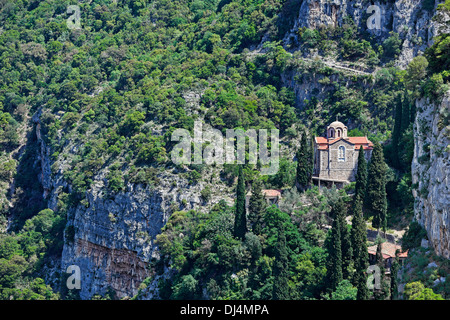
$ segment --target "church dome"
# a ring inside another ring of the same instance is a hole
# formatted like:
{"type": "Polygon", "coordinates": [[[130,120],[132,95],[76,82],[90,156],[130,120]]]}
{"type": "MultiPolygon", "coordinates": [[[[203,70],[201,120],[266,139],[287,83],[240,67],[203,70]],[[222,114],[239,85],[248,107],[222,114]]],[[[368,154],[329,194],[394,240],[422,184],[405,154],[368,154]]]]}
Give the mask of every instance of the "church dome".
{"type": "Polygon", "coordinates": [[[329,126],[330,127],[335,127],[335,128],[339,127],[343,128],[346,127],[342,122],[338,121],[336,121],[332,122],[329,126]]]}
{"type": "Polygon", "coordinates": [[[327,138],[329,139],[342,138],[346,138],[347,136],[347,126],[345,126],[342,122],[338,121],[334,121],[328,126],[327,131],[327,138]]]}

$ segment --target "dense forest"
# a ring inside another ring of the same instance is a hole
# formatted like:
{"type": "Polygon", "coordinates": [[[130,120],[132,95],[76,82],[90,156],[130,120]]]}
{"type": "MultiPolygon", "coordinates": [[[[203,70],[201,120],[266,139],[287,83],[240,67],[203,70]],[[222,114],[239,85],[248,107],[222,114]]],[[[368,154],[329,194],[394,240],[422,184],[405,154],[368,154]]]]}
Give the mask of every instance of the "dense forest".
{"type": "MultiPolygon", "coordinates": [[[[157,291],[161,299],[323,299],[327,300],[398,299],[396,265],[379,290],[369,291],[366,285],[368,261],[366,229],[388,231],[408,229],[402,243],[404,250],[418,247],[425,231],[413,219],[414,203],[411,171],[414,143],[415,99],[424,97],[437,102],[445,95],[450,77],[450,34],[442,34],[423,54],[413,58],[406,69],[395,66],[403,41],[401,34],[393,33],[382,39],[360,27],[348,15],[341,26],[313,29],[299,28],[289,41],[282,40],[292,29],[302,0],[122,0],[112,1],[0,0],[0,299],[78,299],[77,293],[66,289],[63,272],[47,273],[61,256],[64,243],[73,241],[72,208],[87,203],[86,196],[98,172],[107,169],[104,197],[111,197],[125,190],[129,184],[159,185],[160,173],[171,170],[193,185],[205,183],[200,196],[208,204],[213,188],[203,177],[208,168],[205,164],[176,165],[169,159],[172,148],[171,134],[177,127],[193,131],[194,121],[200,120],[223,132],[228,128],[279,129],[283,150],[278,173],[271,176],[260,176],[258,165],[227,164],[217,168],[221,180],[233,190],[234,206],[222,200],[206,210],[186,210],[176,207],[155,241],[160,257],[148,261],[152,275],[142,282],[135,300],[148,293],[148,285],[169,266],[172,271],[168,279],[159,281],[157,291]],[[367,164],[360,155],[357,180],[346,187],[320,190],[312,184],[312,137],[323,135],[326,125],[338,118],[349,126],[349,136],[366,136],[375,144],[371,161],[367,164]],[[57,210],[51,210],[42,195],[47,191],[38,177],[41,173],[40,143],[51,149],[51,175],[61,175],[67,185],[58,195],[57,210]],[[290,76],[298,86],[316,81],[327,88],[326,93],[312,92],[312,98],[298,101],[293,87],[286,84],[290,76]],[[314,59],[304,59],[311,50],[352,66],[361,66],[361,73],[349,73],[314,59]],[[261,189],[283,189],[283,202],[278,206],[267,206],[261,189]],[[68,21],[72,15],[66,9],[72,4],[80,7],[81,27],[73,29],[68,21]],[[252,194],[245,214],[245,195],[251,190],[252,194]]],[[[407,283],[403,299],[450,299],[449,263],[444,261],[437,274],[448,278],[446,283],[432,289],[418,280],[407,283]]],[[[450,2],[446,0],[437,10],[450,11],[450,2]]],[[[114,299],[114,293],[93,296],[99,299],[114,299]]],[[[434,10],[429,1],[423,1],[423,10],[434,10]]],[[[449,126],[448,112],[441,126],[449,126]]],[[[411,263],[423,263],[418,256],[411,263]]]]}

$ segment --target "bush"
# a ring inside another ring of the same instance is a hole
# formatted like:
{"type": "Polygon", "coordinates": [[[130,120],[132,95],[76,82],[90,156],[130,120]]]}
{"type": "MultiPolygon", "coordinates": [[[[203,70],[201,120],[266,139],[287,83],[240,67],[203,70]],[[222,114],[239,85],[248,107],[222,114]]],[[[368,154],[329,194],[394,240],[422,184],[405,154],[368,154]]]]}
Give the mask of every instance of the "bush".
{"type": "Polygon", "coordinates": [[[208,202],[210,200],[211,196],[211,191],[209,187],[210,186],[206,186],[201,192],[201,199],[202,197],[203,201],[208,202]]]}
{"type": "Polygon", "coordinates": [[[392,32],[391,31],[391,36],[383,42],[383,48],[384,56],[388,58],[394,58],[401,52],[400,47],[402,43],[401,39],[399,38],[399,34],[392,32]]]}
{"type": "Polygon", "coordinates": [[[442,74],[438,73],[439,74],[434,74],[424,83],[423,88],[424,94],[425,96],[431,98],[429,99],[435,100],[439,99],[445,92],[444,82],[443,79],[442,74]]]}
{"type": "Polygon", "coordinates": [[[421,241],[423,238],[427,238],[427,233],[425,229],[416,221],[413,221],[409,226],[408,230],[407,230],[402,239],[402,248],[404,251],[409,249],[418,247],[421,245],[421,241]]]}

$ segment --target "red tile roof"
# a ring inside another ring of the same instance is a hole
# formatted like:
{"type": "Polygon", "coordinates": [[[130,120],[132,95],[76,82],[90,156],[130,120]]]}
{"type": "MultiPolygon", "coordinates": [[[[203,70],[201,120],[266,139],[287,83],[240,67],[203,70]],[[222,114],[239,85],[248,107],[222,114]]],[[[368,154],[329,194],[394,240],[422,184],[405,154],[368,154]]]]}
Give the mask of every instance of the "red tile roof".
{"type": "Polygon", "coordinates": [[[281,188],[280,190],[266,189],[261,191],[263,192],[263,194],[267,197],[280,197],[281,195],[281,188]]]}
{"type": "MultiPolygon", "coordinates": [[[[402,252],[401,253],[402,249],[400,245],[397,245],[389,242],[385,242],[381,244],[382,248],[382,252],[383,258],[384,259],[395,257],[396,251],[399,250],[400,252],[398,256],[399,257],[406,258],[408,253],[408,251],[402,252]]],[[[368,253],[371,254],[376,255],[377,249],[377,245],[373,245],[375,246],[368,247],[368,253]]]]}
{"type": "Polygon", "coordinates": [[[369,149],[370,151],[373,147],[373,143],[366,137],[350,137],[344,138],[328,139],[324,137],[315,137],[315,141],[319,150],[327,150],[329,146],[330,145],[335,143],[343,139],[352,144],[355,146],[355,150],[359,150],[360,146],[361,147],[362,145],[365,150],[369,149]]]}

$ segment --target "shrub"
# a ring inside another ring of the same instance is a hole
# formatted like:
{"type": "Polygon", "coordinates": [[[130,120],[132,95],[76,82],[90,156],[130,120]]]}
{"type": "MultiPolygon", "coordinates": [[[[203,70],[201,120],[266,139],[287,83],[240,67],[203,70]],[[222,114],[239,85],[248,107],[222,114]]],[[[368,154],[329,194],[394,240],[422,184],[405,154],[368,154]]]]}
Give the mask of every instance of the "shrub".
{"type": "Polygon", "coordinates": [[[402,239],[402,248],[403,250],[407,250],[413,248],[419,247],[422,239],[427,237],[427,235],[426,231],[417,221],[413,221],[409,226],[408,230],[407,230],[402,239]]]}
{"type": "Polygon", "coordinates": [[[211,191],[209,187],[210,186],[206,186],[201,192],[201,199],[202,197],[203,201],[208,202],[210,200],[211,196],[211,191]]]}

